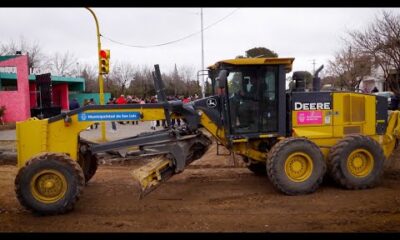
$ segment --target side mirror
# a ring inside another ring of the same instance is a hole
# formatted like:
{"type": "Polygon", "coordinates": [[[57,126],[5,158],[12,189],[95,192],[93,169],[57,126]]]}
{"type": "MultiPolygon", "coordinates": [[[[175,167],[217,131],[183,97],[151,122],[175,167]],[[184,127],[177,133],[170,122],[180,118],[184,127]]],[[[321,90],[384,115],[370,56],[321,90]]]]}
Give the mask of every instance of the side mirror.
{"type": "Polygon", "coordinates": [[[217,78],[216,79],[218,82],[218,88],[225,88],[226,86],[227,77],[228,73],[227,70],[221,70],[219,73],[217,78]]]}

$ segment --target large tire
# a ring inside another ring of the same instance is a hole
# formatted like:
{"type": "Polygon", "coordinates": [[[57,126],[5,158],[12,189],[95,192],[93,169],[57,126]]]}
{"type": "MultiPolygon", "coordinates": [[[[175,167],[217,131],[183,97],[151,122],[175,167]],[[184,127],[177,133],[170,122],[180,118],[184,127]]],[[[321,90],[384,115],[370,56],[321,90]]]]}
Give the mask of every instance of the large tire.
{"type": "Polygon", "coordinates": [[[328,159],[328,170],[331,177],[339,184],[343,187],[349,189],[361,189],[370,188],[376,185],[379,181],[382,174],[385,157],[382,149],[378,142],[371,138],[371,137],[359,135],[352,135],[344,138],[331,148],[328,159]]]}
{"type": "Polygon", "coordinates": [[[83,171],[83,173],[85,177],[85,183],[87,184],[89,181],[95,174],[97,170],[98,166],[98,161],[97,156],[96,154],[92,154],[88,149],[89,149],[89,144],[84,142],[80,142],[79,153],[79,157],[78,162],[83,171]]]}
{"type": "Polygon", "coordinates": [[[79,153],[79,158],[78,162],[83,171],[83,172],[85,179],[85,183],[87,184],[95,174],[97,170],[98,166],[98,160],[96,155],[95,154],[93,155],[89,153],[87,154],[79,153]]]}
{"type": "Polygon", "coordinates": [[[267,162],[267,174],[274,187],[280,191],[288,195],[293,195],[308,194],[316,191],[322,182],[326,169],[326,164],[319,148],[316,144],[305,138],[290,137],[282,140],[274,145],[268,155],[267,162]]]}
{"type": "Polygon", "coordinates": [[[27,162],[25,166],[20,169],[15,179],[15,191],[18,199],[21,205],[35,213],[43,215],[61,214],[72,210],[82,193],[85,182],[82,170],[78,163],[74,161],[64,154],[46,153],[33,158],[27,162]]]}

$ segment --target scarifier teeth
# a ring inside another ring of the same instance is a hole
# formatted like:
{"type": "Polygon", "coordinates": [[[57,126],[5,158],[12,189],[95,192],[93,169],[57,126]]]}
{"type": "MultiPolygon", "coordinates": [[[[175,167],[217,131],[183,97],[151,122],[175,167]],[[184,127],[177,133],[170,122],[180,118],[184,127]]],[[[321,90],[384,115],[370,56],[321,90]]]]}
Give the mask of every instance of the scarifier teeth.
{"type": "Polygon", "coordinates": [[[137,169],[133,170],[131,174],[138,184],[140,189],[140,199],[158,187],[160,183],[165,181],[170,178],[173,174],[172,161],[168,159],[157,159],[152,161],[145,165],[137,169]]]}

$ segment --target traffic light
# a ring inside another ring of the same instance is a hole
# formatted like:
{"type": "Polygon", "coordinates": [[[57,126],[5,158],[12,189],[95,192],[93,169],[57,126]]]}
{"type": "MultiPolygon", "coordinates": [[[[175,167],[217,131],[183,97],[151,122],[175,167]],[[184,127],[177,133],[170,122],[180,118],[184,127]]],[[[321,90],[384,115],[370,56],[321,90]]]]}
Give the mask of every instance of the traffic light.
{"type": "Polygon", "coordinates": [[[110,50],[100,50],[99,54],[100,60],[100,72],[101,74],[105,74],[109,73],[109,64],[110,54],[110,50]]]}

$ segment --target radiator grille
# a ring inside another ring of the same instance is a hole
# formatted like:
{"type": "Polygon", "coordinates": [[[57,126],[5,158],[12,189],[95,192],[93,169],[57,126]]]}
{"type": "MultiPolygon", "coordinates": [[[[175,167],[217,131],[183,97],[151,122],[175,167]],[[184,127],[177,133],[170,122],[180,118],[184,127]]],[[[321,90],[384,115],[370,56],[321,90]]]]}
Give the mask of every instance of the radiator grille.
{"type": "Polygon", "coordinates": [[[363,96],[345,95],[343,101],[344,106],[343,107],[344,111],[343,120],[345,123],[360,122],[366,121],[365,120],[365,97],[363,96]]]}

